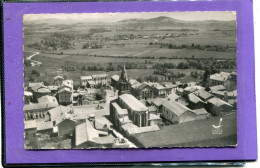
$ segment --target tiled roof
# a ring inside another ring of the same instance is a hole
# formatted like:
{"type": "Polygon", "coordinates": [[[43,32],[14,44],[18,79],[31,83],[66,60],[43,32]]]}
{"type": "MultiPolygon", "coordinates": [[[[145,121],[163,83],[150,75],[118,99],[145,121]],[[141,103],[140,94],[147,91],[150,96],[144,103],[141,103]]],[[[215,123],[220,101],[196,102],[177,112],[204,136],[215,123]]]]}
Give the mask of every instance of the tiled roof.
{"type": "Polygon", "coordinates": [[[151,100],[153,104],[157,106],[161,106],[166,100],[160,98],[156,98],[151,100]]]}
{"type": "Polygon", "coordinates": [[[178,94],[172,93],[169,95],[168,94],[168,99],[173,100],[174,100],[174,101],[180,97],[181,96],[176,95],[178,94]]]}
{"type": "Polygon", "coordinates": [[[55,97],[51,96],[44,96],[38,99],[39,103],[35,103],[25,104],[24,107],[24,111],[31,110],[44,109],[53,108],[58,106],[58,103],[55,97]]]}
{"type": "Polygon", "coordinates": [[[175,101],[170,101],[172,100],[168,101],[167,101],[163,103],[163,106],[170,110],[170,111],[178,116],[182,115],[184,112],[188,111],[192,111],[192,110],[185,106],[175,101]]]}
{"type": "Polygon", "coordinates": [[[92,140],[99,137],[98,130],[97,131],[87,119],[86,122],[83,123],[76,126],[75,129],[75,142],[76,146],[77,146],[88,141],[94,141],[92,140]]]}
{"type": "Polygon", "coordinates": [[[208,92],[204,90],[199,90],[193,93],[196,93],[194,94],[201,98],[205,100],[211,97],[213,97],[213,95],[208,92]]]}
{"type": "Polygon", "coordinates": [[[203,101],[198,97],[192,93],[191,92],[188,96],[189,101],[192,101],[190,102],[197,104],[195,103],[202,102],[204,103],[204,101],[203,101]]]}
{"type": "Polygon", "coordinates": [[[136,111],[146,111],[149,109],[146,106],[132,95],[130,94],[124,94],[118,97],[133,110],[136,111]]]}
{"type": "Polygon", "coordinates": [[[231,107],[233,106],[228,103],[218,98],[215,97],[210,99],[209,98],[208,103],[209,103],[213,104],[218,107],[223,106],[221,105],[226,105],[231,107]]]}
{"type": "Polygon", "coordinates": [[[57,107],[50,110],[49,111],[49,112],[51,116],[51,121],[56,121],[56,125],[57,125],[63,121],[63,120],[67,119],[71,120],[76,121],[76,117],[73,113],[73,109],[69,106],[63,106],[61,105],[57,107]]]}

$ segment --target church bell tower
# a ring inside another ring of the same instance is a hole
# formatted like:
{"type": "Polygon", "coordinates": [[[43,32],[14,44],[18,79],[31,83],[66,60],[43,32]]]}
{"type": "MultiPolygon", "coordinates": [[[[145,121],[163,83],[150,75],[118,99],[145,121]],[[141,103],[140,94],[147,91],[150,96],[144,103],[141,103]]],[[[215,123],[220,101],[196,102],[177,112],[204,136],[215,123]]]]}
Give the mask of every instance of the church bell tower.
{"type": "Polygon", "coordinates": [[[119,79],[119,95],[125,94],[126,93],[130,93],[130,86],[131,88],[129,80],[127,76],[127,71],[126,73],[125,64],[122,69],[121,75],[119,79]]]}

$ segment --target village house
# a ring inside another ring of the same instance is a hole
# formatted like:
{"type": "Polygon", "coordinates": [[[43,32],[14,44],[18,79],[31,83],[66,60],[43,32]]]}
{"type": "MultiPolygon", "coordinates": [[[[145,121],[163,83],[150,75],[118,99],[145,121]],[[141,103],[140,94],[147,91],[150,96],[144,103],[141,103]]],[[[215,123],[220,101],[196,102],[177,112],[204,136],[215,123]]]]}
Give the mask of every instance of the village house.
{"type": "Polygon", "coordinates": [[[192,109],[200,109],[205,107],[206,103],[203,101],[198,97],[194,94],[192,93],[191,92],[188,96],[188,107],[192,109]]]}
{"type": "Polygon", "coordinates": [[[187,86],[189,87],[184,88],[183,92],[184,96],[188,96],[189,94],[194,92],[198,90],[196,87],[192,86],[187,86]]]}
{"type": "Polygon", "coordinates": [[[62,76],[58,75],[59,76],[54,77],[54,85],[59,86],[61,85],[64,79],[62,76]]]}
{"type": "Polygon", "coordinates": [[[117,89],[118,89],[119,81],[119,77],[120,79],[119,75],[114,75],[112,76],[111,77],[111,86],[117,89]]]}
{"type": "Polygon", "coordinates": [[[165,87],[159,84],[154,84],[152,85],[154,89],[154,94],[156,97],[165,98],[167,94],[166,89],[165,87]]]}
{"type": "Polygon", "coordinates": [[[138,86],[134,88],[132,86],[131,89],[132,87],[131,91],[132,95],[134,95],[137,99],[142,100],[154,99],[153,98],[154,96],[153,91],[153,87],[152,87],[145,83],[141,83],[143,84],[138,84],[138,86]]]}
{"type": "Polygon", "coordinates": [[[51,95],[54,96],[56,95],[59,87],[60,86],[50,85],[48,86],[47,86],[50,91],[51,91],[51,95]]]}
{"type": "Polygon", "coordinates": [[[163,108],[162,117],[172,122],[172,123],[176,123],[178,124],[191,121],[202,119],[204,119],[208,117],[208,114],[205,110],[204,112],[201,110],[196,112],[181,104],[175,101],[167,101],[163,103],[163,108]]]}
{"type": "Polygon", "coordinates": [[[235,72],[230,73],[226,72],[219,72],[221,73],[217,73],[210,76],[209,81],[209,85],[211,86],[222,85],[227,89],[225,90],[231,91],[237,89],[237,73],[235,72]]]}
{"type": "Polygon", "coordinates": [[[81,76],[80,79],[80,85],[83,87],[89,87],[93,88],[98,86],[99,84],[104,85],[108,84],[108,75],[106,74],[96,74],[98,75],[85,76],[81,76]]]}
{"type": "Polygon", "coordinates": [[[33,100],[35,101],[39,98],[43,96],[50,95],[51,93],[52,92],[48,89],[47,85],[46,87],[43,83],[29,83],[29,88],[28,86],[29,92],[30,90],[33,94],[33,100]]]}
{"type": "Polygon", "coordinates": [[[100,74],[96,75],[92,75],[92,78],[95,84],[96,85],[100,84],[104,85],[108,84],[108,75],[106,74],[100,74]]]}
{"type": "Polygon", "coordinates": [[[162,86],[166,88],[166,95],[170,95],[171,93],[175,92],[175,91],[177,87],[177,85],[172,83],[173,82],[163,82],[159,84],[163,85],[162,86]]]}
{"type": "Polygon", "coordinates": [[[114,136],[107,134],[107,136],[102,136],[101,138],[100,134],[103,134],[102,131],[96,130],[93,126],[90,121],[86,120],[86,122],[80,124],[75,127],[75,144],[74,146],[79,149],[92,147],[95,148],[113,148],[128,147],[128,145],[124,139],[116,138],[114,136]]]}
{"type": "Polygon", "coordinates": [[[73,97],[73,93],[72,88],[71,88],[67,86],[62,86],[58,89],[57,96],[57,97],[59,104],[63,105],[67,105],[72,104],[73,97]]]}
{"type": "Polygon", "coordinates": [[[163,110],[163,106],[161,105],[167,100],[165,100],[161,98],[156,98],[151,100],[152,105],[154,105],[155,106],[157,110],[157,114],[161,114],[163,110]]]}
{"type": "Polygon", "coordinates": [[[212,115],[221,115],[221,113],[225,113],[229,112],[233,110],[233,106],[226,102],[218,98],[214,97],[215,98],[210,98],[212,99],[208,100],[206,108],[208,112],[209,111],[212,115]]]}
{"type": "Polygon", "coordinates": [[[61,105],[48,111],[49,120],[52,122],[53,126],[53,130],[54,134],[56,131],[58,134],[58,136],[69,136],[73,134],[77,122],[76,117],[73,112],[73,111],[72,107],[68,106],[63,106],[61,105]]]}
{"type": "Polygon", "coordinates": [[[92,76],[81,76],[80,79],[80,84],[82,87],[86,87],[89,81],[93,81],[92,76]]]}
{"type": "Polygon", "coordinates": [[[25,120],[32,120],[36,119],[45,118],[48,110],[49,110],[58,106],[59,105],[55,97],[51,96],[44,96],[38,99],[38,103],[34,103],[26,104],[24,106],[24,114],[25,120]]]}

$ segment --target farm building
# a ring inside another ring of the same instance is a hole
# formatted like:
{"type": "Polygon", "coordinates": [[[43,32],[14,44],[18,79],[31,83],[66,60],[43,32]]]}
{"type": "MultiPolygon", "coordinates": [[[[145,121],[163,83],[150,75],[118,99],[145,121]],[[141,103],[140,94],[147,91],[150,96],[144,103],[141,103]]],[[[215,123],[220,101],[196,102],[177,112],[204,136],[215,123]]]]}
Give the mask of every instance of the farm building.
{"type": "Polygon", "coordinates": [[[202,118],[206,118],[206,114],[208,113],[203,114],[205,113],[195,112],[193,111],[187,107],[175,101],[167,101],[163,103],[163,108],[162,117],[163,117],[168,120],[172,122],[173,123],[182,123],[197,120],[202,118]],[[200,116],[201,115],[203,116],[200,116]]]}
{"type": "Polygon", "coordinates": [[[223,112],[223,113],[232,111],[233,107],[233,106],[226,102],[218,98],[214,97],[215,98],[210,98],[212,99],[208,100],[207,107],[207,111],[208,111],[214,115],[220,115],[221,112],[223,112]]]}
{"type": "Polygon", "coordinates": [[[198,98],[195,94],[191,93],[188,95],[188,104],[189,108],[193,109],[197,109],[204,108],[206,104],[204,103],[206,102],[202,101],[199,97],[198,98]]]}
{"type": "Polygon", "coordinates": [[[198,90],[193,93],[203,101],[205,102],[210,99],[214,97],[214,95],[213,95],[208,92],[204,90],[198,90]]]}

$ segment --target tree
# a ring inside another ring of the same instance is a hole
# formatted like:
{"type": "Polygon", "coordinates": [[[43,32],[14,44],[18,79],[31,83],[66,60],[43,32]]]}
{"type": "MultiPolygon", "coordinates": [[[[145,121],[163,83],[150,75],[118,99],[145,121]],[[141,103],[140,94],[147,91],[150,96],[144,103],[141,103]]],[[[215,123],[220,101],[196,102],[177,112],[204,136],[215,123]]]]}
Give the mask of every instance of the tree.
{"type": "Polygon", "coordinates": [[[106,92],[105,88],[102,87],[102,88],[97,91],[96,94],[96,99],[99,100],[106,99],[107,92],[106,92]]]}
{"type": "Polygon", "coordinates": [[[138,76],[137,81],[141,83],[143,82],[143,79],[140,77],[139,78],[138,76]]]}

